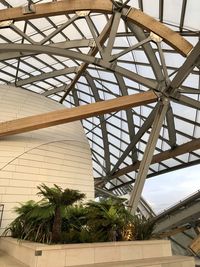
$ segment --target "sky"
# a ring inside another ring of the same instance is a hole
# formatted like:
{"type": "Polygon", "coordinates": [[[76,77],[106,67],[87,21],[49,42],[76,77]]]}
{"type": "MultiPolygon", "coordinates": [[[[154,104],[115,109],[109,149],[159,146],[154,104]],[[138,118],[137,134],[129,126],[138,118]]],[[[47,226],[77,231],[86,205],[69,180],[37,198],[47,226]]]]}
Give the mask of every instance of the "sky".
{"type": "Polygon", "coordinates": [[[195,166],[186,168],[169,173],[165,174],[146,180],[142,195],[147,201],[151,206],[156,213],[158,213],[170,206],[176,203],[199,190],[200,190],[200,164],[195,166]]]}

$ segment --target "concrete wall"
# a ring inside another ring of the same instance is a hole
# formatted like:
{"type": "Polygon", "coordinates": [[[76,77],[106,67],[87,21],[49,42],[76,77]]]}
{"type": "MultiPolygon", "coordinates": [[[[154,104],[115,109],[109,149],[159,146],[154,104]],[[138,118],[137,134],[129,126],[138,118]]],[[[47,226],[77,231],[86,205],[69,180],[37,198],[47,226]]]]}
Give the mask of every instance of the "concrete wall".
{"type": "MultiPolygon", "coordinates": [[[[64,188],[70,188],[77,189],[85,193],[88,199],[94,198],[94,187],[92,171],[92,163],[89,145],[80,122],[74,122],[68,124],[56,126],[27,133],[6,137],[0,139],[0,203],[4,203],[5,207],[3,216],[2,229],[16,217],[13,211],[13,207],[20,203],[31,199],[40,200],[35,194],[38,192],[37,185],[44,183],[49,186],[57,184],[64,188]]],[[[62,105],[44,97],[15,87],[1,85],[0,90],[0,121],[5,121],[51,111],[63,108],[62,105]]]]}

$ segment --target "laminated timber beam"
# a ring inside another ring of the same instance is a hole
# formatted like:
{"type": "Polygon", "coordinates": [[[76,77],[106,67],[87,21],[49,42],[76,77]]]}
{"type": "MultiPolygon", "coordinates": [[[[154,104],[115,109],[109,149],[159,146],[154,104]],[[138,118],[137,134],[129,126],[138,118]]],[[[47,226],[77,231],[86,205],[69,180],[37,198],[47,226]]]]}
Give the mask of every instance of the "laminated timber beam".
{"type": "Polygon", "coordinates": [[[187,230],[190,229],[189,226],[185,226],[181,227],[178,227],[169,231],[165,231],[156,235],[155,233],[155,237],[158,237],[163,239],[168,237],[176,235],[180,233],[182,233],[187,230]]]}
{"type": "Polygon", "coordinates": [[[156,94],[152,91],[147,91],[147,92],[126,96],[119,97],[111,100],[102,101],[90,104],[72,108],[68,109],[64,109],[46,113],[22,118],[0,123],[0,137],[5,136],[22,133],[35,130],[57,125],[66,123],[87,118],[126,109],[139,106],[144,105],[151,103],[156,102],[158,98],[156,94]]]}
{"type": "MultiPolygon", "coordinates": [[[[15,21],[27,20],[31,19],[72,13],[76,11],[88,10],[91,12],[110,14],[113,12],[113,6],[111,1],[107,0],[83,0],[63,0],[61,1],[56,1],[48,3],[39,4],[35,4],[31,5],[33,12],[28,14],[24,11],[24,7],[11,8],[0,10],[0,21],[14,20],[15,21]]],[[[129,21],[134,23],[138,25],[144,29],[148,31],[153,32],[160,36],[164,41],[184,56],[187,56],[193,47],[190,43],[178,34],[150,16],[135,8],[131,8],[127,7],[122,10],[122,16],[129,21]]]]}

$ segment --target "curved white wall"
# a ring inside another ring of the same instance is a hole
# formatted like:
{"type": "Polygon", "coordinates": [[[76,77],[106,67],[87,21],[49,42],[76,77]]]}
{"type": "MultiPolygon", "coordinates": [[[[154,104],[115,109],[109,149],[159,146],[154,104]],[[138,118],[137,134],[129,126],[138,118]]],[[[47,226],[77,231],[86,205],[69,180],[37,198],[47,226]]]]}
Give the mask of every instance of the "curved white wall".
{"type": "MultiPolygon", "coordinates": [[[[70,188],[77,189],[87,194],[87,199],[92,199],[94,196],[94,185],[92,171],[92,163],[89,145],[80,122],[74,122],[63,125],[55,126],[48,128],[8,137],[0,138],[0,203],[4,203],[5,207],[3,217],[2,228],[9,224],[15,217],[13,209],[19,202],[23,202],[31,199],[40,200],[36,195],[37,191],[37,185],[44,183],[49,186],[57,184],[64,188],[70,188]]],[[[5,121],[37,114],[64,108],[62,105],[44,97],[15,87],[0,85],[0,121],[5,121]]]]}

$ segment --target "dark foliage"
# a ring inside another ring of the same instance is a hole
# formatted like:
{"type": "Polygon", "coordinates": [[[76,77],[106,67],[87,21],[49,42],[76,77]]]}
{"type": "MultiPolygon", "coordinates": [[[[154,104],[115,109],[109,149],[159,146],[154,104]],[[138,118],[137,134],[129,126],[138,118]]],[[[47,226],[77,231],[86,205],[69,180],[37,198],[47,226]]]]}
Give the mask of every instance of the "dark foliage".
{"type": "Polygon", "coordinates": [[[50,244],[53,243],[75,243],[98,242],[132,240],[146,240],[151,238],[154,226],[153,223],[140,217],[131,215],[124,206],[123,200],[115,198],[102,199],[98,202],[92,201],[88,202],[85,206],[81,205],[73,205],[74,203],[83,199],[85,195],[76,190],[68,189],[63,190],[56,185],[51,188],[43,184],[38,187],[39,193],[43,198],[40,202],[29,201],[19,207],[15,208],[15,210],[18,216],[10,225],[6,230],[4,234],[8,236],[9,232],[15,238],[50,244]]]}

